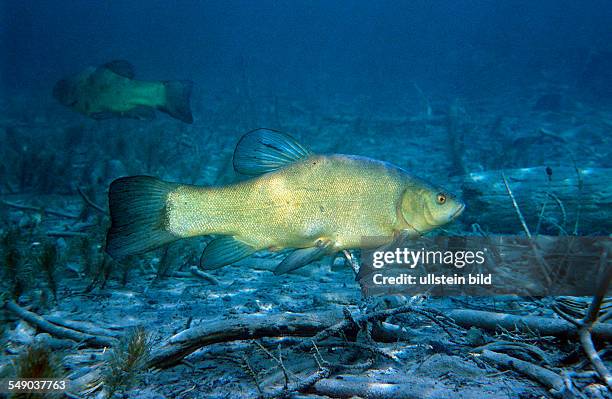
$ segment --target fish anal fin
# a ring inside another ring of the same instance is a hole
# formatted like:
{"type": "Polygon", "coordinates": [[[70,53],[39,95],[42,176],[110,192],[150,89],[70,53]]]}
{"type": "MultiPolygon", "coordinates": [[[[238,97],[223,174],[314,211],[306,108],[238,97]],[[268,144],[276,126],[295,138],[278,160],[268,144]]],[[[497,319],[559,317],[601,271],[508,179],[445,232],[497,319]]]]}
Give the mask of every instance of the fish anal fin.
{"type": "Polygon", "coordinates": [[[247,175],[258,175],[271,172],[308,157],[312,154],[310,150],[300,144],[292,137],[281,132],[269,129],[261,128],[246,133],[239,141],[234,152],[233,161],[234,169],[239,173],[247,175]]]}
{"type": "Polygon", "coordinates": [[[249,256],[257,251],[254,247],[232,236],[224,236],[212,240],[206,247],[201,255],[200,266],[203,270],[214,270],[238,261],[249,256]]]}
{"type": "Polygon", "coordinates": [[[113,72],[118,75],[131,79],[133,79],[135,75],[133,66],[127,61],[123,60],[113,60],[103,65],[103,67],[113,72]]]}
{"type": "Polygon", "coordinates": [[[297,249],[290,254],[274,269],[273,273],[276,275],[287,273],[305,266],[325,256],[330,254],[330,251],[333,246],[332,242],[328,240],[320,240],[316,246],[307,248],[297,249]]]}

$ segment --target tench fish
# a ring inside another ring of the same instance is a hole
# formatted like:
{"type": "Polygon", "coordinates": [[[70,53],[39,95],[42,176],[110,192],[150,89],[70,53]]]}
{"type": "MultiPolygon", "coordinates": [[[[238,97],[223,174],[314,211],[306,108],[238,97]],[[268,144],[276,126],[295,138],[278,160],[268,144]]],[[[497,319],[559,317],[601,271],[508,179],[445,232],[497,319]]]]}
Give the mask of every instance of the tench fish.
{"type": "Polygon", "coordinates": [[[339,154],[316,155],[287,134],[267,129],[258,129],[243,135],[234,152],[233,165],[238,173],[255,177],[226,186],[204,187],[173,183],[146,176],[121,177],[110,184],[109,205],[112,224],[108,232],[106,251],[116,258],[147,251],[179,239],[205,235],[217,236],[204,249],[201,259],[201,267],[206,270],[216,269],[235,262],[261,250],[296,249],[274,269],[275,274],[284,273],[301,267],[324,256],[334,254],[342,250],[361,248],[365,245],[385,245],[400,236],[417,236],[456,219],[466,207],[461,200],[391,164],[366,157],[339,154]],[[373,240],[363,240],[364,237],[379,237],[373,240]]]}
{"type": "Polygon", "coordinates": [[[192,81],[149,81],[135,80],[133,67],[126,61],[116,60],[98,67],[89,67],[77,75],[58,81],[53,89],[53,96],[62,104],[80,113],[95,119],[105,119],[115,117],[122,117],[149,120],[154,118],[156,109],[184,122],[192,123],[193,119],[190,107],[190,97],[192,89],[192,81]]]}

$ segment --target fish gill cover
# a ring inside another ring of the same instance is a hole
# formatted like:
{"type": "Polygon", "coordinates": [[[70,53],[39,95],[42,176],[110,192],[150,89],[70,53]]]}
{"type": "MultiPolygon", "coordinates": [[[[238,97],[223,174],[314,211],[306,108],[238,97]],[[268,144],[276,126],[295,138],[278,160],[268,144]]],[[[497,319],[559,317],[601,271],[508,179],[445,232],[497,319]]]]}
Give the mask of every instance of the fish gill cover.
{"type": "Polygon", "coordinates": [[[612,5],[607,1],[354,1],[129,1],[115,2],[8,0],[0,4],[0,293],[0,393],[11,397],[48,396],[83,398],[245,398],[312,397],[425,398],[608,397],[611,389],[610,236],[612,229],[612,5]]]}

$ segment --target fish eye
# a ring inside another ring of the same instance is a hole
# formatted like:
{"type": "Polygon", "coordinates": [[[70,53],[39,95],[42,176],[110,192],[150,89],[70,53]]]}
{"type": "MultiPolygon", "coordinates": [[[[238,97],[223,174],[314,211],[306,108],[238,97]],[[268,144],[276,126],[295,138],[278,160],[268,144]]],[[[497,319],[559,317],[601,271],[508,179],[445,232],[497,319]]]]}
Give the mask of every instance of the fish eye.
{"type": "Polygon", "coordinates": [[[437,196],[437,203],[440,205],[444,204],[446,202],[447,198],[445,194],[443,193],[438,193],[437,196]]]}

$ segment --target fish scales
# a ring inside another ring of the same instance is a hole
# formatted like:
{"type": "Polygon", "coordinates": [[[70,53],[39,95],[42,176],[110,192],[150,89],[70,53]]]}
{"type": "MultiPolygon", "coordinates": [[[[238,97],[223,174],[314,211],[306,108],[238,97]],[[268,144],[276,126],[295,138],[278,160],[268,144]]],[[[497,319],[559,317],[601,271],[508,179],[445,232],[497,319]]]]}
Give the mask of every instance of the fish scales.
{"type": "Polygon", "coordinates": [[[397,216],[397,209],[406,179],[395,167],[387,163],[360,157],[337,155],[333,156],[313,156],[275,172],[229,186],[214,188],[199,188],[191,186],[180,186],[168,196],[170,230],[179,236],[186,237],[216,233],[236,236],[259,249],[270,247],[308,247],[321,237],[328,238],[336,243],[336,248],[341,249],[359,246],[363,236],[390,236],[402,226],[397,216]]]}

